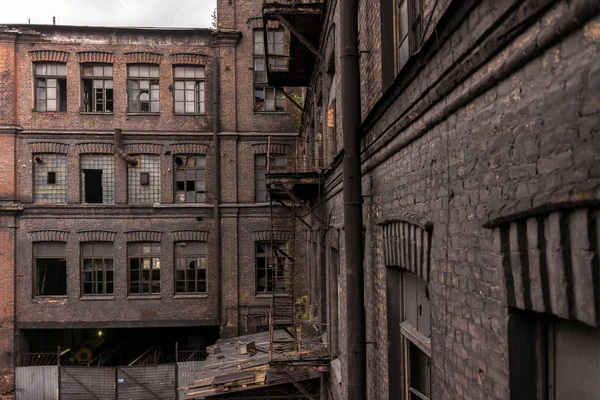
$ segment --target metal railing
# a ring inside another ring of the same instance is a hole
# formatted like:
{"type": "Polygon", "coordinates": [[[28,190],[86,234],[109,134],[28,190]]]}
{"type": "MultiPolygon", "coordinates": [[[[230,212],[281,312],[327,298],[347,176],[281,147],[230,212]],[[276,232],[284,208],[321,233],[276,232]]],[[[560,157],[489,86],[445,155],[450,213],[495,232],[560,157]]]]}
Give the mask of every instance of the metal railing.
{"type": "Polygon", "coordinates": [[[54,352],[52,353],[19,353],[18,358],[18,365],[23,367],[30,366],[42,366],[59,365],[58,361],[59,359],[58,352],[54,352]]]}
{"type": "Polygon", "coordinates": [[[196,361],[203,361],[207,358],[207,354],[206,350],[195,349],[193,350],[178,350],[177,357],[177,362],[196,361]]]}

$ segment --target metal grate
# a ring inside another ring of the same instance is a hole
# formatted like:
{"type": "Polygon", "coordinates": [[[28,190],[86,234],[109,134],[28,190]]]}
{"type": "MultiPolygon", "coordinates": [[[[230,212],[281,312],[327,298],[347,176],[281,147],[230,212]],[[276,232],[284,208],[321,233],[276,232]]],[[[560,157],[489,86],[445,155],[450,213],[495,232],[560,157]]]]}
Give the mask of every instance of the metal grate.
{"type": "MultiPolygon", "coordinates": [[[[92,154],[90,155],[82,155],[80,163],[81,167],[81,190],[82,202],[86,202],[86,173],[83,171],[90,170],[97,170],[101,171],[101,182],[102,204],[114,204],[114,159],[112,155],[102,155],[92,154]]],[[[87,181],[88,185],[92,183],[87,181]]]]}
{"type": "Polygon", "coordinates": [[[148,204],[160,202],[160,188],[161,184],[160,179],[161,175],[160,166],[160,157],[157,155],[143,155],[138,155],[139,161],[138,167],[129,167],[128,172],[128,193],[129,203],[136,204],[148,204]]]}
{"type": "Polygon", "coordinates": [[[67,203],[67,181],[66,158],[66,154],[33,154],[34,164],[33,171],[34,175],[33,182],[33,197],[35,202],[44,203],[67,203]]]}

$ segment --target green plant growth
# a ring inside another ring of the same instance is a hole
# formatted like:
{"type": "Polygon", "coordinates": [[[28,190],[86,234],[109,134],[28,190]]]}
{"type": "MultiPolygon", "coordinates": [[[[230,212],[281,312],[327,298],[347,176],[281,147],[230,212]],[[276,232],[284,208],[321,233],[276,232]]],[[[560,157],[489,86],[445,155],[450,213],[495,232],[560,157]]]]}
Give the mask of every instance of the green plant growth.
{"type": "Polygon", "coordinates": [[[212,13],[211,16],[212,21],[210,26],[209,28],[212,34],[218,34],[221,28],[221,24],[218,22],[217,17],[217,9],[215,8],[212,13]]]}

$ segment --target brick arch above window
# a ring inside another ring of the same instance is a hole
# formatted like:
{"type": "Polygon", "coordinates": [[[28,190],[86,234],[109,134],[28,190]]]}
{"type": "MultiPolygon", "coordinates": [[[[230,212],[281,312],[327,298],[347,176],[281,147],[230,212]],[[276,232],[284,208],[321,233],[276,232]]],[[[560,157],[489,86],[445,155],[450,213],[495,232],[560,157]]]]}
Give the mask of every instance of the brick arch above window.
{"type": "Polygon", "coordinates": [[[77,144],[77,153],[82,154],[114,154],[114,145],[110,143],[83,143],[81,144],[77,144]]]}
{"type": "Polygon", "coordinates": [[[389,219],[380,223],[383,229],[383,242],[384,264],[387,266],[397,266],[413,273],[426,281],[429,281],[431,264],[431,251],[432,231],[433,227],[432,223],[421,218],[410,215],[406,215],[397,219],[389,219]]]}
{"type": "MultiPolygon", "coordinates": [[[[271,143],[270,146],[270,154],[288,154],[289,144],[281,143],[271,143]]],[[[267,154],[269,149],[269,145],[266,143],[262,143],[258,144],[254,144],[253,147],[254,154],[267,154]]]]}
{"type": "Polygon", "coordinates": [[[162,55],[158,53],[146,52],[132,52],[128,53],[124,53],[125,63],[137,63],[156,64],[160,64],[161,59],[162,55]]]}
{"type": "Polygon", "coordinates": [[[528,213],[521,213],[484,225],[494,229],[495,251],[502,284],[503,298],[505,307],[550,314],[565,319],[576,320],[594,327],[598,326],[600,318],[596,294],[600,292],[600,283],[598,277],[600,254],[600,209],[597,204],[582,204],[578,206],[569,202],[564,204],[550,204],[528,213]]]}
{"type": "Polygon", "coordinates": [[[263,230],[259,231],[254,231],[253,234],[254,241],[268,241],[272,240],[277,241],[288,241],[291,237],[291,231],[281,230],[277,230],[273,231],[269,230],[263,230]]]}
{"type": "Polygon", "coordinates": [[[197,143],[179,143],[175,144],[171,144],[171,150],[173,154],[206,154],[208,149],[208,145],[197,143]]]}
{"type": "Polygon", "coordinates": [[[160,242],[162,237],[162,232],[156,231],[130,231],[125,233],[127,242],[160,242]]]}
{"type": "Polygon", "coordinates": [[[176,231],[172,232],[173,241],[177,242],[182,241],[195,241],[206,242],[208,239],[208,231],[200,231],[184,230],[182,231],[176,231]]]}
{"type": "Polygon", "coordinates": [[[78,231],[79,239],[80,242],[115,242],[116,232],[112,231],[90,230],[88,231],[78,231]]]}
{"type": "Polygon", "coordinates": [[[83,51],[77,53],[78,61],[81,63],[114,63],[115,57],[114,53],[110,52],[92,51],[83,51]]]}
{"type": "Polygon", "coordinates": [[[32,242],[53,241],[57,241],[66,242],[68,238],[69,233],[68,231],[52,230],[38,230],[36,231],[29,231],[29,235],[32,242]]]}
{"type": "MultiPolygon", "coordinates": [[[[261,15],[260,17],[256,17],[250,18],[247,20],[247,24],[250,29],[262,29],[264,25],[263,18],[261,15]]],[[[281,27],[281,23],[279,21],[269,20],[267,24],[267,28],[270,29],[278,29],[281,27]]]]}
{"type": "Polygon", "coordinates": [[[205,65],[208,58],[208,56],[203,54],[191,53],[174,53],[169,55],[171,64],[176,65],[205,65]]]}
{"type": "Polygon", "coordinates": [[[150,143],[136,143],[130,144],[125,145],[125,149],[126,153],[133,154],[161,154],[162,146],[158,144],[150,143]]]}
{"type": "Polygon", "coordinates": [[[68,152],[69,144],[53,142],[34,142],[29,144],[32,153],[52,153],[65,154],[68,152]]]}
{"type": "Polygon", "coordinates": [[[29,51],[29,56],[33,62],[67,62],[70,53],[65,51],[51,50],[36,50],[32,51],[29,51]]]}

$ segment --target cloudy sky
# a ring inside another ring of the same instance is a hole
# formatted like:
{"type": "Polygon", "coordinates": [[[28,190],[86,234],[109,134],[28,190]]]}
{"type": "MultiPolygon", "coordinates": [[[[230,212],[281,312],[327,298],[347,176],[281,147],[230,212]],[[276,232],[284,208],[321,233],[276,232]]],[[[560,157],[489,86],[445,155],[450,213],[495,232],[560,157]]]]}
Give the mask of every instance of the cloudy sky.
{"type": "Polygon", "coordinates": [[[29,18],[32,24],[52,24],[52,17],[56,15],[56,23],[62,25],[82,25],[179,27],[205,28],[211,25],[211,15],[216,6],[216,0],[0,0],[0,23],[27,23],[29,18]]]}

